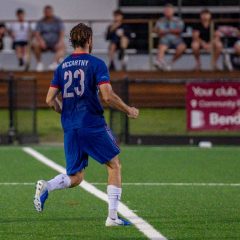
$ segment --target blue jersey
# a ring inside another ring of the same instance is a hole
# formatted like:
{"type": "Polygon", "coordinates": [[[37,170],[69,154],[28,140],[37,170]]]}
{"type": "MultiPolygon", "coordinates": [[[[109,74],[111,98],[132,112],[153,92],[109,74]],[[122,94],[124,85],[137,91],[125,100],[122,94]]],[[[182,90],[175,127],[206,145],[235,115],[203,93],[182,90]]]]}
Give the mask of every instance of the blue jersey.
{"type": "Polygon", "coordinates": [[[101,60],[89,54],[85,53],[83,54],[73,54],[69,56],[59,65],[54,74],[54,77],[51,83],[51,87],[59,88],[62,94],[63,105],[61,118],[63,129],[66,130],[84,128],[100,127],[106,125],[103,115],[103,109],[100,102],[98,94],[98,87],[100,84],[109,83],[110,79],[108,69],[105,63],[101,60]]]}

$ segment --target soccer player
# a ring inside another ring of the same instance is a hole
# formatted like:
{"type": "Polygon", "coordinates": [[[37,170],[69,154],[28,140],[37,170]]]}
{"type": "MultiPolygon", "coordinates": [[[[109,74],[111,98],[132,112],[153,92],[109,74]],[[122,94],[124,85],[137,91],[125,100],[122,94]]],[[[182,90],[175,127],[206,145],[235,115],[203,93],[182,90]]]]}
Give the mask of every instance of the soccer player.
{"type": "Polygon", "coordinates": [[[50,193],[55,190],[68,188],[78,186],[84,178],[84,169],[88,164],[88,156],[92,157],[100,163],[106,165],[108,172],[108,181],[107,192],[109,200],[109,210],[105,225],[108,226],[120,226],[131,224],[117,215],[118,206],[121,196],[122,191],[121,184],[121,164],[118,156],[120,150],[110,130],[107,126],[103,114],[103,109],[99,101],[98,92],[100,92],[105,103],[127,114],[129,118],[138,118],[139,110],[133,107],[126,105],[113,91],[109,79],[110,79],[107,67],[103,61],[91,55],[92,43],[92,29],[84,24],[80,23],[73,28],[70,33],[70,40],[75,51],[61,63],[56,70],[47,95],[46,102],[51,107],[57,112],[61,114],[62,125],[64,132],[64,145],[66,161],[66,168],[67,174],[61,174],[48,181],[39,180],[36,185],[36,191],[34,199],[34,205],[36,210],[40,212],[43,211],[44,204],[50,193]],[[60,91],[62,95],[62,101],[57,96],[60,91]]]}

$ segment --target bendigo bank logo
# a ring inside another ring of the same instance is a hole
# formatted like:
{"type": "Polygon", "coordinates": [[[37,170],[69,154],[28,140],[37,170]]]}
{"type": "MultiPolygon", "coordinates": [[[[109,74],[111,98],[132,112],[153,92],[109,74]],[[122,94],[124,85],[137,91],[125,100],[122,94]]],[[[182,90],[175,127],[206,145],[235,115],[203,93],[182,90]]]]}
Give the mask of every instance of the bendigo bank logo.
{"type": "Polygon", "coordinates": [[[202,111],[196,110],[192,110],[191,113],[191,128],[200,128],[204,126],[205,125],[204,114],[202,111]]]}

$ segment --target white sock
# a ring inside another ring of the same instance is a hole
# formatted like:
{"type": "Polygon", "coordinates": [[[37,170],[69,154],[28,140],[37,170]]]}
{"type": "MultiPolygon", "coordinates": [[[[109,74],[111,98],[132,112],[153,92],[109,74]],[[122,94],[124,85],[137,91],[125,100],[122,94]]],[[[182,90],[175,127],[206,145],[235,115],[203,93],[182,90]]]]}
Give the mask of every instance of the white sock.
{"type": "Polygon", "coordinates": [[[49,192],[50,192],[54,190],[68,188],[71,186],[71,180],[68,175],[64,174],[60,174],[58,175],[54,178],[48,181],[47,184],[48,182],[48,187],[47,187],[49,192]]]}
{"type": "Polygon", "coordinates": [[[107,190],[108,197],[109,201],[108,209],[109,209],[108,217],[110,217],[112,219],[117,219],[118,217],[117,213],[119,202],[121,198],[122,188],[119,188],[113,185],[108,185],[107,190]]]}

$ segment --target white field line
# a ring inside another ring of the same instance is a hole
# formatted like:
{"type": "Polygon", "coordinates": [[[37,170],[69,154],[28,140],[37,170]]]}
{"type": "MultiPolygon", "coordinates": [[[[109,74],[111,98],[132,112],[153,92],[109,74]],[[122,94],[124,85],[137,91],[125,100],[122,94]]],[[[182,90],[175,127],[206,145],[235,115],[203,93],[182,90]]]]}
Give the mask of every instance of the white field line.
{"type": "Polygon", "coordinates": [[[30,185],[31,186],[36,184],[37,183],[25,182],[0,182],[0,186],[1,185],[11,186],[9,185],[13,186],[17,185],[15,186],[20,185],[27,185],[25,186],[30,185]]]}
{"type": "MultiPolygon", "coordinates": [[[[122,183],[122,185],[129,186],[198,186],[215,187],[219,187],[223,186],[230,187],[240,187],[240,183],[166,183],[162,182],[142,183],[141,182],[137,183],[130,183],[125,182],[127,183],[122,183]]],[[[94,182],[90,184],[97,185],[105,185],[108,183],[98,182],[94,183],[94,182]]]]}
{"type": "MultiPolygon", "coordinates": [[[[240,183],[165,183],[161,182],[143,183],[131,183],[125,182],[127,183],[122,183],[122,185],[127,186],[181,186],[191,186],[202,187],[200,186],[207,187],[240,187],[240,183]]],[[[13,186],[22,185],[31,186],[36,184],[37,183],[29,182],[0,182],[0,186],[2,185],[13,186]]],[[[90,184],[98,186],[98,185],[101,186],[101,185],[105,186],[108,184],[105,182],[92,182],[88,184],[90,184]]]]}
{"type": "MultiPolygon", "coordinates": [[[[167,240],[167,238],[165,237],[159,232],[151,225],[137,215],[124,204],[120,201],[118,212],[134,224],[138,230],[144,234],[148,239],[155,240],[167,240]]],[[[60,173],[66,173],[65,168],[49,159],[40,153],[33,149],[29,147],[24,147],[23,150],[25,152],[44,164],[60,173]]],[[[91,184],[89,183],[84,180],[80,185],[83,189],[92,194],[98,198],[108,203],[108,198],[107,194],[101,191],[91,184]]]]}

